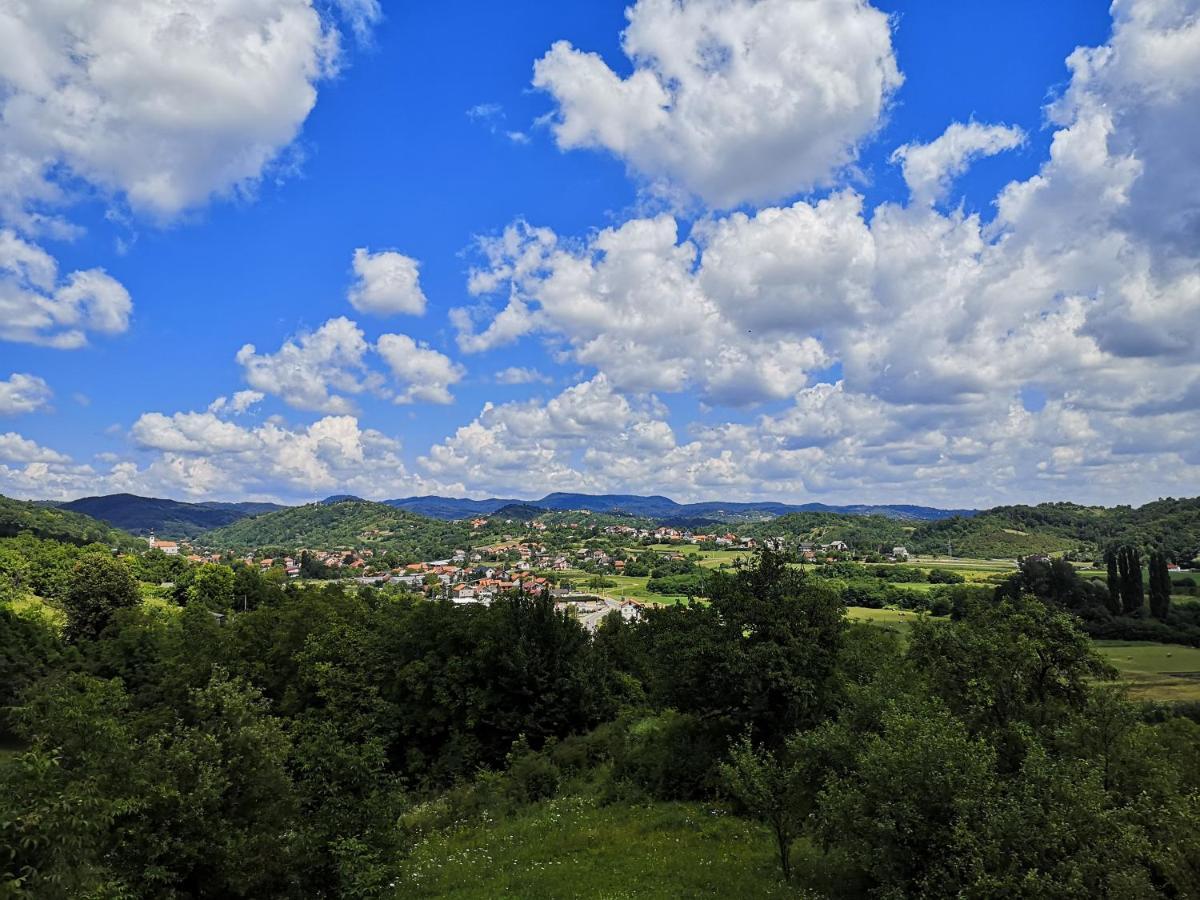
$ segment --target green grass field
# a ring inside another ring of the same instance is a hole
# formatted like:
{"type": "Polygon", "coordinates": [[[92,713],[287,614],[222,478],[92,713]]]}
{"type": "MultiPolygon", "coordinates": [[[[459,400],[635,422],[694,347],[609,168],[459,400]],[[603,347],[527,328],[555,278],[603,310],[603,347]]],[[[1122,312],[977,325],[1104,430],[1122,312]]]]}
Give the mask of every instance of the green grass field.
{"type": "Polygon", "coordinates": [[[618,599],[633,599],[642,602],[670,605],[686,600],[685,596],[678,596],[657,594],[647,590],[648,576],[605,575],[601,576],[612,586],[595,588],[587,583],[598,576],[576,569],[570,569],[562,572],[548,573],[555,577],[568,579],[578,590],[618,599]]]}
{"type": "Polygon", "coordinates": [[[1122,680],[1130,685],[1132,697],[1139,699],[1170,701],[1177,700],[1200,701],[1200,649],[1183,646],[1148,642],[1099,640],[1095,643],[1101,654],[1120,671],[1122,680]]]}
{"type": "Polygon", "coordinates": [[[909,630],[913,621],[921,616],[916,612],[888,608],[882,609],[875,609],[859,607],[847,607],[847,618],[853,621],[870,623],[905,635],[909,630]]]}
{"type": "Polygon", "coordinates": [[[621,803],[598,807],[590,798],[566,797],[540,803],[500,822],[486,821],[434,834],[423,839],[413,851],[408,877],[397,886],[396,897],[456,898],[462,900],[570,898],[797,897],[805,895],[780,883],[767,830],[700,804],[662,803],[647,805],[621,803]]]}

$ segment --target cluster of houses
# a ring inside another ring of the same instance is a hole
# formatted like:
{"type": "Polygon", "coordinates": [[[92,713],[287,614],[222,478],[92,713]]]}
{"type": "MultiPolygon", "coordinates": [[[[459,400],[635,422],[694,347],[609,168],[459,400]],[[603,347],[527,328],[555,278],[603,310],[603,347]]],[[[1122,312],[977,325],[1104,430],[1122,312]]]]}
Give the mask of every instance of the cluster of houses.
{"type": "Polygon", "coordinates": [[[753,550],[758,546],[754,538],[742,538],[732,533],[719,534],[695,533],[690,530],[664,526],[653,529],[642,528],[626,525],[610,525],[602,528],[603,534],[642,540],[651,539],[664,543],[685,543],[702,545],[707,544],[725,548],[753,550]]]}

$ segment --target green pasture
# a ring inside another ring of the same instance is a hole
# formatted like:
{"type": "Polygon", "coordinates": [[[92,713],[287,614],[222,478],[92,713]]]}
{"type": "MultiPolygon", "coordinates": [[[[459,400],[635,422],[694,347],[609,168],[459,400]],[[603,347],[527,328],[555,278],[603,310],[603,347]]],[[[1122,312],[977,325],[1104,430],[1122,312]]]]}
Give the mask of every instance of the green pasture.
{"type": "Polygon", "coordinates": [[[486,820],[426,836],[413,850],[406,875],[396,887],[395,897],[467,900],[566,898],[803,897],[802,889],[785,886],[779,879],[770,837],[764,827],[732,816],[707,805],[675,803],[597,805],[592,798],[562,797],[529,807],[502,821],[486,820]]]}
{"type": "Polygon", "coordinates": [[[853,621],[864,622],[886,628],[902,634],[906,634],[914,620],[920,617],[921,613],[910,611],[889,608],[877,609],[858,607],[847,607],[847,618],[853,621]]]}
{"type": "Polygon", "coordinates": [[[683,601],[687,597],[657,594],[647,590],[648,576],[604,575],[600,576],[577,569],[569,569],[562,572],[546,573],[549,577],[568,580],[578,590],[616,599],[633,599],[643,602],[661,604],[673,604],[683,601]],[[597,577],[601,577],[612,584],[608,587],[592,588],[588,582],[597,577]]]}
{"type": "MultiPolygon", "coordinates": [[[[749,560],[753,555],[752,551],[742,550],[727,550],[705,549],[699,545],[685,544],[678,545],[662,544],[651,545],[649,549],[663,553],[677,552],[686,555],[696,557],[696,563],[701,566],[711,568],[716,568],[725,563],[732,566],[738,559],[749,560]]],[[[637,553],[642,552],[647,548],[632,547],[625,550],[629,553],[637,553]]]]}
{"type": "Polygon", "coordinates": [[[1132,696],[1138,699],[1172,701],[1177,700],[1200,701],[1200,649],[1177,645],[1138,641],[1096,640],[1095,644],[1102,656],[1119,670],[1122,680],[1130,685],[1132,696]]]}

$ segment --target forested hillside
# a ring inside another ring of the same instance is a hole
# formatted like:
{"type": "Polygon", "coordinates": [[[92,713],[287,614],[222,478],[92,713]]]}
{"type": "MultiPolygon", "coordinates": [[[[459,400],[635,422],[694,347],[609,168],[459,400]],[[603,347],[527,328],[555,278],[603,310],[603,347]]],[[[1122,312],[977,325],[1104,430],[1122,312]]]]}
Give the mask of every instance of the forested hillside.
{"type": "Polygon", "coordinates": [[[100,543],[113,547],[146,546],[131,535],[86,515],[57,508],[0,496],[0,537],[14,536],[26,532],[38,537],[52,539],[78,545],[100,543]]]}
{"type": "Polygon", "coordinates": [[[914,533],[912,541],[918,548],[944,552],[946,540],[953,540],[956,553],[967,556],[1008,556],[1076,549],[1098,552],[1109,546],[1128,544],[1146,549],[1161,548],[1173,559],[1183,561],[1193,559],[1200,551],[1200,498],[1159,500],[1142,506],[1090,507],[1067,503],[1047,503],[1034,506],[1009,506],[993,508],[969,519],[956,518],[923,524],[914,533]]]}
{"type": "Polygon", "coordinates": [[[1100,554],[1106,547],[1124,544],[1164,550],[1173,561],[1188,561],[1200,553],[1200,498],[1156,501],[1140,507],[1089,507],[1066,503],[996,507],[971,516],[916,523],[878,516],[853,516],[831,513],[795,513],[741,529],[743,533],[763,537],[786,535],[800,540],[826,543],[840,539],[861,552],[875,552],[903,544],[910,552],[922,554],[946,554],[950,548],[955,556],[986,558],[1012,558],[1025,555],[1080,551],[1084,556],[1100,554]]]}
{"type": "Polygon", "coordinates": [[[285,547],[358,548],[369,547],[389,550],[414,559],[432,559],[447,556],[458,548],[466,548],[472,531],[466,524],[431,519],[383,504],[359,500],[345,500],[310,504],[243,519],[230,525],[204,534],[200,541],[204,545],[219,548],[285,547]]]}
{"type": "Polygon", "coordinates": [[[60,508],[90,516],[135,534],[155,533],[158,538],[184,539],[195,537],[205,531],[225,526],[249,515],[256,515],[284,508],[276,504],[248,502],[236,503],[207,502],[203,503],[191,503],[159,498],[150,498],[127,494],[116,494],[103,496],[87,497],[61,504],[60,508]]]}

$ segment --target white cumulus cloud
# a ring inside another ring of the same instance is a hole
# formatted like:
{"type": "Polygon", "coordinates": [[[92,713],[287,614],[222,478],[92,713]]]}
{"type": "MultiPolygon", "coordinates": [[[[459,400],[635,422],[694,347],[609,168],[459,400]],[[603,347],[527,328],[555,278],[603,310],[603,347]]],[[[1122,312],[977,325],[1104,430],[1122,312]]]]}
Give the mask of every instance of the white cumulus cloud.
{"type": "Polygon", "coordinates": [[[30,374],[22,373],[13,373],[6,381],[0,381],[0,415],[15,415],[33,412],[46,406],[53,398],[53,391],[44,379],[30,374]]]}
{"type": "Polygon", "coordinates": [[[927,144],[906,144],[896,149],[892,155],[892,161],[901,165],[904,178],[915,202],[932,203],[945,198],[954,179],[964,173],[972,161],[1022,146],[1026,138],[1024,131],[1016,126],[988,125],[972,122],[966,124],[955,122],[950,125],[941,136],[927,144]]]}
{"type": "Polygon", "coordinates": [[[76,271],[60,278],[57,262],[41,248],[22,239],[9,229],[0,229],[0,340],[39,344],[62,349],[79,348],[87,343],[89,333],[114,334],[126,331],[133,305],[128,291],[117,281],[101,269],[76,271]]]}
{"type": "Polygon", "coordinates": [[[19,463],[35,463],[42,464],[67,462],[69,458],[63,454],[40,445],[34,441],[14,432],[0,433],[0,460],[19,463]]]}
{"type": "Polygon", "coordinates": [[[243,367],[245,380],[255,390],[280,397],[285,403],[298,409],[332,413],[348,413],[355,407],[346,394],[359,394],[380,380],[368,372],[365,357],[369,347],[362,331],[355,323],[344,317],[337,317],[326,322],[316,330],[285,341],[277,352],[260,354],[251,343],[238,350],[236,360],[243,367]]]}
{"type": "Polygon", "coordinates": [[[445,355],[403,334],[383,334],[376,343],[376,350],[387,364],[400,389],[393,399],[400,404],[423,402],[439,404],[450,404],[454,399],[448,388],[462,379],[465,374],[464,368],[445,355]]]}
{"type": "MultiPolygon", "coordinates": [[[[5,5],[0,16],[0,140],[21,180],[8,179],[10,209],[56,196],[62,170],[127,200],[132,207],[163,218],[204,202],[212,195],[253,186],[264,170],[294,138],[316,101],[316,83],[335,72],[339,56],[338,33],[308,0],[63,0],[5,5]]],[[[374,17],[373,2],[343,3],[364,29],[374,17]]]]}
{"type": "Polygon", "coordinates": [[[622,34],[622,47],[634,70],[625,78],[598,56],[559,40],[535,65],[534,85],[552,94],[558,106],[553,131],[561,148],[598,147],[612,152],[649,179],[666,179],[718,207],[777,199],[824,183],[856,157],[859,144],[876,130],[890,97],[903,81],[894,57],[888,17],[863,0],[639,0],[626,11],[628,25],[622,34]]]}
{"type": "Polygon", "coordinates": [[[384,316],[396,314],[423,315],[426,307],[426,297],[419,284],[419,264],[417,260],[392,250],[373,253],[363,247],[354,251],[352,266],[356,279],[349,291],[348,298],[352,306],[361,312],[384,316]]]}

